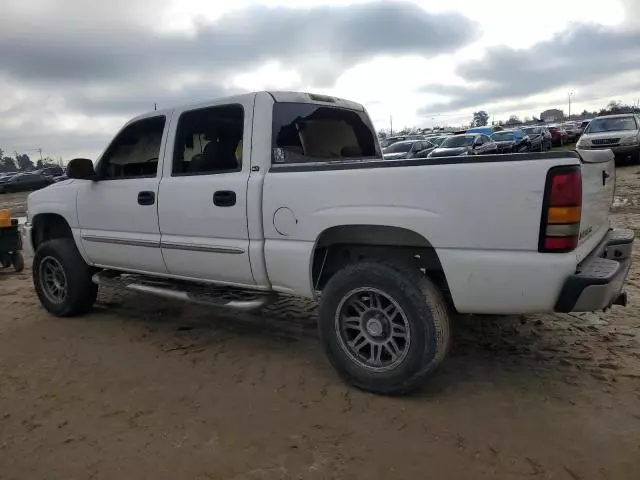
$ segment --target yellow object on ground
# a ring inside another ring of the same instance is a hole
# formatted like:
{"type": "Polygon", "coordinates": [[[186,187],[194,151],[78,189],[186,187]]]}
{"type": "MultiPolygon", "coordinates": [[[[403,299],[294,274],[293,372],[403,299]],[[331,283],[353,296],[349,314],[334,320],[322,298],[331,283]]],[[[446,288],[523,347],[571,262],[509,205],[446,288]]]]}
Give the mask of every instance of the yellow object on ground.
{"type": "Polygon", "coordinates": [[[7,227],[11,226],[11,214],[9,210],[0,210],[0,228],[7,227]]]}

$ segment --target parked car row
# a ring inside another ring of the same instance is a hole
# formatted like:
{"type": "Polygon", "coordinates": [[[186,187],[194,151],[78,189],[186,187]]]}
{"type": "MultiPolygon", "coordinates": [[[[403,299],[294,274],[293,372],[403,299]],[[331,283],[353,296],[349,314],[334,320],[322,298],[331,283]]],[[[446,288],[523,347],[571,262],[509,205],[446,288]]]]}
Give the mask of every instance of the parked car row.
{"type": "Polygon", "coordinates": [[[4,193],[36,190],[57,182],[68,179],[65,170],[59,166],[49,166],[41,169],[25,172],[8,172],[0,173],[0,193],[4,193]]]}
{"type": "Polygon", "coordinates": [[[455,135],[431,137],[424,140],[406,140],[395,143],[383,149],[384,158],[388,160],[419,158],[430,158],[467,155],[518,153],[533,151],[542,151],[550,149],[552,144],[552,133],[544,127],[529,127],[525,129],[501,129],[497,131],[492,131],[492,127],[478,127],[455,135]]]}
{"type": "Polygon", "coordinates": [[[7,175],[1,178],[0,179],[0,193],[5,193],[36,190],[47,186],[55,182],[51,177],[39,173],[29,172],[21,172],[15,174],[7,175]]]}

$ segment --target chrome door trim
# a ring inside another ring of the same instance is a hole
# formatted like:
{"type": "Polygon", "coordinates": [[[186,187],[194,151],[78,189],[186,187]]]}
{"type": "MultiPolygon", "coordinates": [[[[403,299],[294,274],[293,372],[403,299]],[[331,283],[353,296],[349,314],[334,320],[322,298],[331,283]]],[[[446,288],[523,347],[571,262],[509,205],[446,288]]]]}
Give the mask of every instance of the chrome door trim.
{"type": "Polygon", "coordinates": [[[160,247],[164,249],[175,250],[216,253],[233,254],[241,254],[245,253],[245,250],[237,247],[230,247],[212,246],[192,244],[168,242],[161,242],[160,247]]]}
{"type": "Polygon", "coordinates": [[[121,245],[134,246],[146,247],[155,248],[159,248],[161,244],[157,241],[125,239],[121,238],[105,237],[90,235],[82,235],[82,239],[85,241],[97,243],[105,243],[121,245]]]}

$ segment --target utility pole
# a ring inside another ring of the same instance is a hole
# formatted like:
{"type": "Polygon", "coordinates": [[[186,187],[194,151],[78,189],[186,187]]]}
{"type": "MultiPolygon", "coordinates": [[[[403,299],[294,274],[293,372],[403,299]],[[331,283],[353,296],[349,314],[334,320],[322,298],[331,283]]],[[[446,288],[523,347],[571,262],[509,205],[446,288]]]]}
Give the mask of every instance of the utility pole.
{"type": "Polygon", "coordinates": [[[568,115],[569,121],[571,118],[571,97],[574,93],[574,91],[570,91],[568,94],[568,115]]]}
{"type": "Polygon", "coordinates": [[[390,136],[393,136],[393,118],[391,114],[390,117],[390,136]]]}
{"type": "Polygon", "coordinates": [[[36,150],[39,152],[40,158],[41,163],[42,161],[42,150],[43,149],[39,148],[36,150]]]}
{"type": "Polygon", "coordinates": [[[154,111],[158,110],[157,109],[157,103],[154,103],[154,111]]]}

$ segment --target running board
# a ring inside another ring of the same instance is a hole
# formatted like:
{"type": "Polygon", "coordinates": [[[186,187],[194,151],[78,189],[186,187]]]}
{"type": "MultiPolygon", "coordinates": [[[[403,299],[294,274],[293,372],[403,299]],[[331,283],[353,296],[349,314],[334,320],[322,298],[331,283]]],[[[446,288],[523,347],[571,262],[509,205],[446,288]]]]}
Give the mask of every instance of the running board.
{"type": "Polygon", "coordinates": [[[242,290],[234,288],[174,281],[132,274],[121,274],[111,271],[102,271],[93,275],[92,280],[95,284],[112,288],[140,292],[166,298],[239,311],[250,311],[258,309],[270,303],[274,299],[274,294],[242,290]]]}

